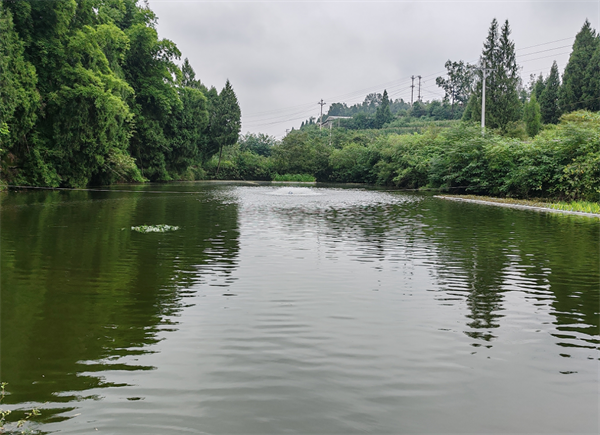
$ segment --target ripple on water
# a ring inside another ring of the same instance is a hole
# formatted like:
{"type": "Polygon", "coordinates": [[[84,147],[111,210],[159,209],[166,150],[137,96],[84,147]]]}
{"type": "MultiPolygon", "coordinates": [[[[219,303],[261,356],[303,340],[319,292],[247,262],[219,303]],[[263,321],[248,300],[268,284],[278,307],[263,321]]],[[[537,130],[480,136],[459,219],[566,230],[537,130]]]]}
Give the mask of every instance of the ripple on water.
{"type": "Polygon", "coordinates": [[[150,199],[116,203],[81,202],[69,209],[73,216],[40,206],[4,209],[2,223],[3,335],[13,352],[3,352],[3,369],[23,391],[20,403],[44,402],[49,424],[42,429],[64,433],[129,433],[230,433],[595,432],[597,419],[598,272],[597,230],[563,220],[533,219],[526,212],[451,204],[422,195],[361,189],[217,185],[196,196],[155,195],[150,199]],[[148,214],[182,227],[179,232],[158,238],[134,238],[119,229],[148,214]],[[53,225],[85,226],[72,246],[65,244],[68,234],[53,225]],[[93,233],[99,215],[105,223],[100,234],[93,233]],[[77,409],[63,407],[62,401],[72,402],[77,409]],[[104,208],[122,204],[122,211],[104,208]]]}

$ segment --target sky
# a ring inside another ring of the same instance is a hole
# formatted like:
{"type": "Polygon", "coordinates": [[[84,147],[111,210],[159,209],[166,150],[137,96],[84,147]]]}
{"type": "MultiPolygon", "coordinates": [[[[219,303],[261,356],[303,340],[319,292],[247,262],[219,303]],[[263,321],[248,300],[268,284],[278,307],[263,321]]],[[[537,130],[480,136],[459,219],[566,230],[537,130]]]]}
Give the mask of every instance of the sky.
{"type": "MultiPolygon", "coordinates": [[[[411,100],[411,76],[421,76],[422,101],[444,98],[444,93],[435,83],[436,77],[445,75],[444,65],[447,60],[477,63],[491,22],[495,18],[500,22],[509,21],[523,79],[526,84],[531,74],[548,74],[555,59],[562,75],[575,37],[587,18],[595,30],[600,30],[600,0],[574,1],[400,1],[287,1],[283,0],[255,1],[149,0],[150,8],[158,15],[158,36],[174,41],[182,53],[182,60],[187,57],[200,80],[208,87],[213,86],[220,91],[229,79],[239,100],[242,114],[242,133],[262,133],[281,138],[292,128],[299,128],[303,120],[320,115],[320,101],[327,103],[322,107],[325,114],[331,103],[341,102],[350,105],[362,102],[367,94],[387,90],[391,99],[411,100]]],[[[418,92],[418,80],[415,80],[414,100],[418,92]]]]}

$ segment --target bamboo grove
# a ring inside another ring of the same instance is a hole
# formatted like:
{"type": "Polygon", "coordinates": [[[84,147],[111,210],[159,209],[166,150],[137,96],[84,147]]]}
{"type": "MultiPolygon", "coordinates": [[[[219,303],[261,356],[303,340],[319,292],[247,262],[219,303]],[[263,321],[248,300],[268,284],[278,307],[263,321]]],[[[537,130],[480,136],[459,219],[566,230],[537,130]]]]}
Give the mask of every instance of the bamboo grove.
{"type": "Polygon", "coordinates": [[[156,30],[157,18],[150,9],[134,0],[63,0],[43,1],[3,0],[0,4],[0,148],[2,177],[5,182],[16,185],[79,187],[127,181],[166,181],[174,179],[195,178],[203,163],[225,146],[236,142],[240,128],[240,107],[229,80],[220,92],[201,83],[186,58],[181,67],[175,63],[182,56],[174,42],[159,38],[156,30]]]}

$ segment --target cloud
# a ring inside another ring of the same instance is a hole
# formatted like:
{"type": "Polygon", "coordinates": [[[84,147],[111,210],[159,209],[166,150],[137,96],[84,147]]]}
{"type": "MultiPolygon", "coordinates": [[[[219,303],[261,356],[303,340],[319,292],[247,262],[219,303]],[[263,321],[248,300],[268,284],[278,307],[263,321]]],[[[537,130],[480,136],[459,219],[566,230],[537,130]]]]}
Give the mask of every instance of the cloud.
{"type": "MultiPolygon", "coordinates": [[[[424,99],[440,98],[442,93],[435,85],[435,76],[443,74],[445,60],[477,61],[491,20],[509,20],[517,48],[575,36],[586,16],[598,30],[599,4],[587,2],[461,2],[447,1],[425,2],[301,2],[246,2],[150,1],[150,5],[159,17],[158,34],[176,42],[184,57],[188,57],[198,76],[206,84],[221,88],[227,78],[231,80],[242,108],[244,130],[259,131],[280,136],[293,126],[298,127],[302,120],[318,113],[317,101],[354,103],[361,101],[368,92],[382,92],[385,85],[393,97],[410,100],[410,75],[421,75],[424,99]],[[260,116],[256,114],[275,111],[277,118],[271,114],[260,116]]],[[[523,63],[523,71],[549,71],[553,57],[523,63]]],[[[558,64],[566,63],[568,55],[557,56],[558,64]]],[[[551,49],[561,44],[542,47],[551,49]]]]}

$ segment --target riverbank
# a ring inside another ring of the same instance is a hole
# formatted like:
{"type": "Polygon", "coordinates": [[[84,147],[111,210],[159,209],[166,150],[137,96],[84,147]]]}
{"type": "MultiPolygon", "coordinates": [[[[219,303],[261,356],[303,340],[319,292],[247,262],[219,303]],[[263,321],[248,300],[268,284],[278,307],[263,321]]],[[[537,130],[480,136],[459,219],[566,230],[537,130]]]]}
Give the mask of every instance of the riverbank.
{"type": "Polygon", "coordinates": [[[513,208],[549,212],[568,214],[600,218],[600,212],[595,212],[600,209],[600,204],[596,203],[588,202],[583,203],[579,202],[568,203],[562,202],[546,202],[542,200],[528,200],[508,198],[500,198],[484,196],[468,195],[435,195],[434,197],[448,200],[490,205],[513,208]]]}

